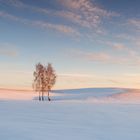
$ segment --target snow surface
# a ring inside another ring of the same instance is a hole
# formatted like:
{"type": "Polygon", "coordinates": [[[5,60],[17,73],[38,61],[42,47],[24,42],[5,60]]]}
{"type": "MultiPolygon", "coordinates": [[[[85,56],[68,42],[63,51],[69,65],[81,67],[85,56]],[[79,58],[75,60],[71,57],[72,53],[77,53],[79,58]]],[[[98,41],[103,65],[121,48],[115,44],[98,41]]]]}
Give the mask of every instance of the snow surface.
{"type": "Polygon", "coordinates": [[[62,90],[53,91],[52,101],[50,102],[46,101],[42,102],[35,100],[38,98],[35,93],[28,92],[10,91],[0,91],[0,140],[140,140],[140,90],[123,89],[111,88],[97,88],[93,89],[91,88],[89,89],[84,89],[62,90]],[[25,96],[24,100],[21,99],[25,96]],[[19,100],[17,97],[18,94],[19,100]]]}

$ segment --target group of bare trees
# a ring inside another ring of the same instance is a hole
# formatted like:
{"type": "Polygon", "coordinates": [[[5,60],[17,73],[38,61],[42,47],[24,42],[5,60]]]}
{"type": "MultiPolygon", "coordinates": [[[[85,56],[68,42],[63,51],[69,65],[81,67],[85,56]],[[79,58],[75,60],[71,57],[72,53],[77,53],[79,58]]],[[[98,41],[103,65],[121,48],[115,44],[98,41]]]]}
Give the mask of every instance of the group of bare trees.
{"type": "Polygon", "coordinates": [[[51,100],[49,96],[50,91],[51,89],[54,85],[56,81],[56,75],[54,70],[51,64],[49,62],[47,66],[45,66],[40,63],[39,62],[36,66],[36,68],[33,74],[34,75],[34,79],[33,86],[34,90],[39,93],[39,100],[42,101],[40,100],[44,101],[44,94],[46,93],[48,94],[48,98],[49,102],[51,100]]]}

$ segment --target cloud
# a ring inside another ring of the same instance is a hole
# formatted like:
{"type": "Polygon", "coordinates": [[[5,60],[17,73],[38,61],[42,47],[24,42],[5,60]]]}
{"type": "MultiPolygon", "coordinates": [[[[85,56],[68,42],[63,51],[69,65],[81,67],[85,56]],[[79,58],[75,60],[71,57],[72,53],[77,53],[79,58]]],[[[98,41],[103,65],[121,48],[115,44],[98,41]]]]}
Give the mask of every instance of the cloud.
{"type": "Polygon", "coordinates": [[[58,76],[63,77],[77,77],[81,78],[79,77],[84,78],[91,78],[95,77],[95,75],[83,74],[73,73],[75,74],[69,73],[64,73],[66,74],[62,73],[64,74],[58,74],[58,76]]]}
{"type": "Polygon", "coordinates": [[[4,4],[15,7],[21,9],[25,9],[23,10],[27,9],[33,11],[42,13],[47,14],[51,12],[47,9],[45,8],[40,8],[32,5],[28,5],[28,4],[21,2],[23,1],[17,0],[0,0],[0,2],[2,2],[4,4]]]}
{"type": "Polygon", "coordinates": [[[117,49],[118,50],[123,50],[127,48],[124,44],[119,43],[115,43],[113,46],[113,48],[117,49]]]}
{"type": "Polygon", "coordinates": [[[136,46],[140,47],[140,39],[139,39],[135,41],[136,46]]]}
{"type": "Polygon", "coordinates": [[[0,11],[0,17],[12,20],[17,22],[21,22],[25,24],[28,24],[28,20],[21,18],[15,16],[7,13],[3,11],[0,11]]]}
{"type": "Polygon", "coordinates": [[[121,43],[119,43],[111,41],[99,41],[100,43],[105,44],[110,47],[114,49],[115,50],[119,50],[120,51],[129,49],[128,48],[125,44],[121,43]]]}
{"type": "Polygon", "coordinates": [[[8,56],[13,57],[17,56],[18,52],[17,54],[17,51],[12,50],[2,49],[0,47],[0,55],[8,56]]]}
{"type": "MultiPolygon", "coordinates": [[[[113,46],[112,44],[113,48],[114,48],[125,53],[130,57],[133,59],[138,60],[136,61],[137,63],[140,59],[138,52],[133,48],[129,48],[129,47],[123,44],[119,43],[115,43],[113,46]]],[[[136,42],[135,43],[136,45],[136,42]]]]}
{"type": "Polygon", "coordinates": [[[82,55],[83,57],[92,61],[106,62],[110,60],[110,55],[106,54],[108,53],[103,53],[101,52],[99,53],[83,53],[82,55]]]}
{"type": "Polygon", "coordinates": [[[71,20],[76,23],[77,23],[82,26],[89,27],[89,28],[98,27],[103,19],[105,18],[114,17],[112,16],[117,16],[118,14],[114,12],[110,12],[104,9],[99,7],[89,0],[59,0],[62,5],[67,9],[65,13],[64,11],[58,14],[66,18],[71,20]],[[68,11],[70,12],[67,12],[68,11]]]}
{"type": "Polygon", "coordinates": [[[81,34],[77,31],[75,31],[77,30],[69,26],[59,24],[55,24],[49,23],[42,21],[35,21],[31,23],[33,24],[32,25],[46,29],[48,28],[51,29],[61,32],[67,34],[79,35],[81,34]]]}
{"type": "Polygon", "coordinates": [[[119,15],[113,12],[107,12],[109,11],[102,9],[104,8],[101,8],[93,3],[93,0],[92,2],[89,0],[66,0],[68,1],[63,0],[59,0],[61,3],[63,5],[70,9],[75,10],[79,10],[83,13],[82,14],[89,16],[87,17],[93,16],[91,17],[96,17],[96,15],[110,17],[110,16],[114,16],[119,15]]]}
{"type": "Polygon", "coordinates": [[[138,19],[129,19],[128,21],[128,25],[129,24],[135,27],[140,31],[140,20],[138,19]]]}
{"type": "MultiPolygon", "coordinates": [[[[138,55],[138,51],[136,49],[129,47],[123,43],[116,43],[109,41],[105,41],[107,42],[100,42],[103,43],[109,46],[115,50],[113,51],[124,52],[122,53],[127,54],[131,57],[136,57],[138,55]]],[[[133,39],[133,42],[136,47],[137,45],[138,47],[139,43],[137,39],[133,39]]]]}
{"type": "Polygon", "coordinates": [[[33,21],[33,20],[26,19],[15,16],[3,11],[0,11],[0,17],[4,18],[18,22],[28,25],[33,26],[40,28],[47,29],[52,29],[66,34],[71,35],[79,36],[80,34],[77,30],[69,26],[61,24],[56,24],[50,23],[46,21],[42,21],[36,20],[33,21]]]}
{"type": "Polygon", "coordinates": [[[90,28],[90,23],[89,25],[88,21],[82,19],[83,17],[79,14],[73,13],[75,12],[67,11],[58,11],[54,14],[56,15],[64,18],[71,22],[79,25],[83,27],[87,27],[90,28]]]}
{"type": "Polygon", "coordinates": [[[130,40],[134,40],[134,36],[130,35],[131,34],[122,33],[115,36],[117,39],[128,40],[126,41],[130,40]]]}
{"type": "MultiPolygon", "coordinates": [[[[64,33],[68,35],[81,36],[86,37],[88,40],[93,41],[98,38],[106,35],[105,43],[108,39],[110,36],[108,33],[111,28],[112,30],[112,27],[108,29],[102,24],[107,22],[108,25],[115,25],[115,29],[117,27],[123,26],[125,31],[127,30],[127,26],[121,25],[120,22],[113,22],[112,18],[116,18],[120,17],[119,13],[113,12],[115,11],[110,11],[95,3],[95,1],[89,0],[54,0],[54,4],[55,2],[59,8],[59,10],[53,7],[49,8],[39,6],[35,5],[36,4],[30,5],[27,1],[15,0],[0,0],[0,2],[6,5],[11,6],[12,6],[19,9],[20,10],[25,10],[33,12],[30,14],[41,14],[41,16],[45,16],[42,18],[47,20],[46,21],[38,20],[39,19],[33,20],[24,18],[20,18],[15,16],[11,14],[0,13],[0,16],[6,17],[12,20],[37,27],[45,29],[50,29],[55,30],[59,32],[64,33]],[[52,18],[54,22],[50,22],[48,17],[52,18]],[[65,20],[65,24],[61,22],[65,20]],[[55,20],[58,19],[60,20],[55,20]],[[100,35],[102,36],[97,36],[100,35]]],[[[139,41],[135,41],[134,38],[135,38],[133,34],[131,35],[126,32],[123,32],[118,35],[115,39],[121,38],[122,39],[128,40],[129,42],[133,42],[133,45],[135,45],[139,46],[139,41]]],[[[140,20],[138,19],[131,19],[127,20],[124,20],[123,23],[127,23],[127,25],[131,25],[131,30],[135,27],[136,29],[140,29],[140,20]]],[[[122,46],[122,43],[114,43],[110,45],[110,46],[118,50],[122,50],[124,46],[122,46]]],[[[34,17],[38,18],[37,16],[34,17]]],[[[46,1],[43,2],[46,3],[46,1]]]]}
{"type": "Polygon", "coordinates": [[[3,56],[15,57],[18,56],[19,52],[17,48],[18,47],[13,46],[15,45],[6,44],[8,43],[3,43],[1,44],[0,45],[0,55],[3,56]]]}
{"type": "MultiPolygon", "coordinates": [[[[62,6],[61,9],[63,10],[57,10],[52,8],[50,9],[45,8],[27,4],[22,2],[19,0],[4,0],[6,1],[1,0],[4,4],[16,7],[16,8],[25,9],[23,10],[27,9],[33,12],[35,12],[43,14],[47,16],[50,16],[54,18],[62,18],[66,20],[66,22],[69,22],[74,24],[82,28],[90,29],[89,31],[91,31],[91,29],[96,33],[98,34],[102,34],[106,31],[102,28],[102,25],[101,24],[104,19],[107,19],[115,16],[115,18],[119,14],[111,11],[108,11],[96,5],[93,1],[87,0],[55,0],[55,2],[59,5],[57,6],[62,6]]],[[[60,29],[62,27],[58,27],[60,30],[64,30],[65,33],[65,29],[60,29]]],[[[70,28],[72,28],[71,26],[70,28]]],[[[69,25],[70,27],[70,24],[69,25]]]]}
{"type": "Polygon", "coordinates": [[[79,50],[73,50],[70,52],[69,50],[69,54],[70,54],[74,57],[80,59],[81,59],[92,62],[101,63],[110,64],[125,65],[131,65],[136,66],[140,64],[140,57],[138,53],[137,52],[130,49],[130,51],[128,48],[127,52],[124,48],[124,51],[126,51],[126,54],[121,55],[120,52],[116,52],[116,54],[112,55],[111,53],[107,52],[86,52],[79,50]]]}
{"type": "Polygon", "coordinates": [[[26,5],[19,0],[0,0],[0,2],[5,4],[10,5],[17,7],[23,8],[27,6],[28,5],[26,5]]]}
{"type": "Polygon", "coordinates": [[[96,62],[107,62],[111,60],[109,59],[111,59],[109,54],[101,52],[98,53],[84,52],[80,50],[72,50],[71,53],[74,57],[80,58],[91,61],[96,62]]]}

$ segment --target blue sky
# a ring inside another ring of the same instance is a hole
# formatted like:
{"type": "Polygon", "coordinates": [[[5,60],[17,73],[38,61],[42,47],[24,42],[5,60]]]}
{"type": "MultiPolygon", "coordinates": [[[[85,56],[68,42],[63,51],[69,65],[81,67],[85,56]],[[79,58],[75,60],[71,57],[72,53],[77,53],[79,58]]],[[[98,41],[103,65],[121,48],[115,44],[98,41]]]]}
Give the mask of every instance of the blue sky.
{"type": "Polygon", "coordinates": [[[34,69],[34,65],[38,62],[45,64],[52,62],[58,76],[55,88],[72,88],[95,87],[130,87],[139,88],[140,82],[140,36],[140,8],[139,10],[140,0],[119,0],[115,1],[111,0],[53,0],[49,1],[45,0],[0,0],[0,76],[0,88],[31,88],[33,78],[32,73],[34,69]]]}

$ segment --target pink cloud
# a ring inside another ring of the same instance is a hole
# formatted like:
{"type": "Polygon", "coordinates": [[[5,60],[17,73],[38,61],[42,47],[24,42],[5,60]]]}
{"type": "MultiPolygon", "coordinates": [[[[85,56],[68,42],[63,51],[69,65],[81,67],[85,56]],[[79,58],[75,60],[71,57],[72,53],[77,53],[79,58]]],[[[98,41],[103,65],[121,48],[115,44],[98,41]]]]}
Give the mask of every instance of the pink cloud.
{"type": "Polygon", "coordinates": [[[110,12],[104,9],[99,7],[89,0],[66,0],[68,1],[64,0],[59,0],[61,4],[65,7],[70,11],[71,11],[71,15],[70,13],[60,14],[63,16],[67,18],[73,19],[73,21],[75,21],[82,25],[83,27],[83,25],[89,27],[89,26],[92,27],[97,27],[100,23],[103,18],[107,18],[109,17],[116,16],[119,14],[112,12],[110,12]],[[74,18],[74,17],[78,17],[79,18],[74,18]],[[83,20],[84,22],[84,23],[82,22],[83,20]]]}
{"type": "MultiPolygon", "coordinates": [[[[57,16],[65,19],[68,20],[68,21],[78,25],[79,26],[87,28],[94,29],[94,32],[101,34],[105,31],[103,29],[101,26],[101,21],[106,18],[109,18],[114,16],[118,16],[118,14],[114,12],[108,11],[98,6],[92,1],[92,2],[89,0],[56,0],[57,3],[58,1],[60,5],[63,6],[63,10],[57,10],[49,9],[38,7],[31,5],[29,5],[18,0],[5,0],[3,3],[14,6],[14,7],[19,8],[31,10],[31,11],[41,13],[48,16],[48,15],[57,16]]],[[[64,29],[59,29],[62,30],[64,29]]],[[[65,33],[65,30],[64,31],[65,33]]]]}

